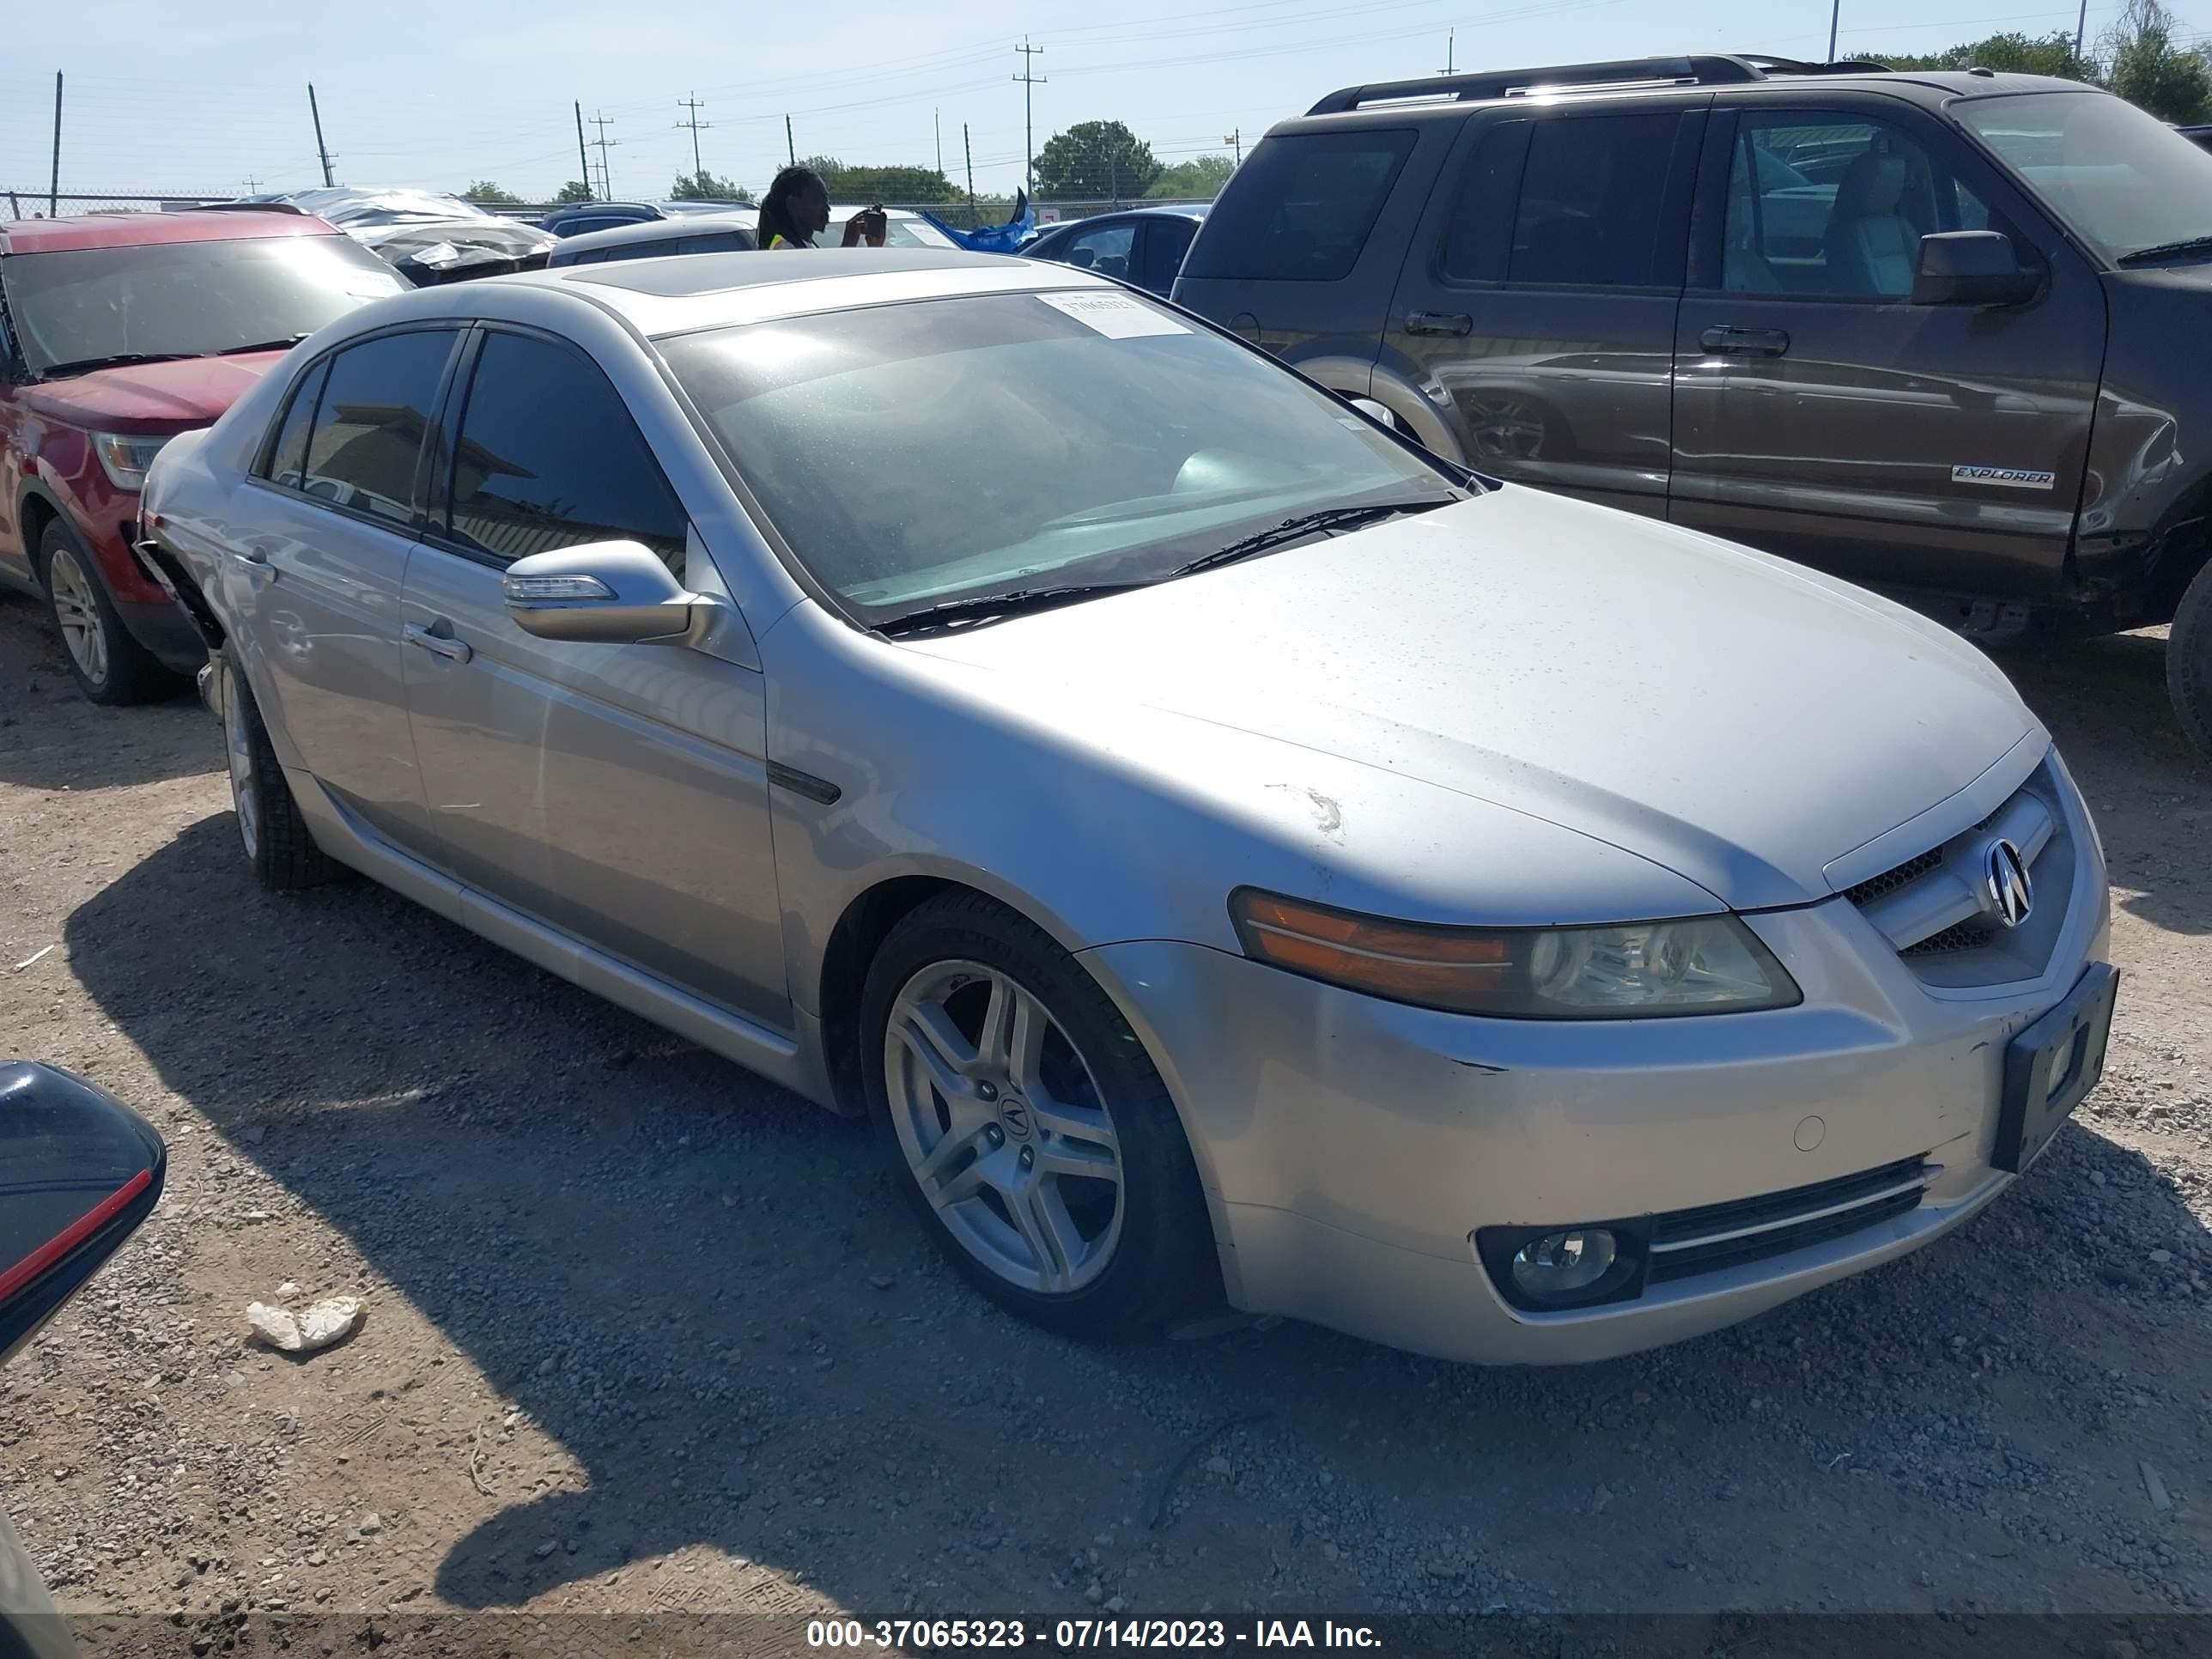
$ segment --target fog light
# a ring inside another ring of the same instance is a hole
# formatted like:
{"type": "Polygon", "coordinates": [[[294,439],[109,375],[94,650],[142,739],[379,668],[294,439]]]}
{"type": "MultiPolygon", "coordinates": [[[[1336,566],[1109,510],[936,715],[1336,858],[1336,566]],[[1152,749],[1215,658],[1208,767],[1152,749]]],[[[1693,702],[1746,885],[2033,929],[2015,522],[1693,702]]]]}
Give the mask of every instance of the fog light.
{"type": "Polygon", "coordinates": [[[1613,1234],[1607,1229],[1590,1228],[1553,1232],[1524,1244],[1511,1258],[1510,1270],[1516,1289],[1534,1301],[1555,1301],[1571,1297],[1597,1284],[1612,1268],[1618,1255],[1613,1234]]]}

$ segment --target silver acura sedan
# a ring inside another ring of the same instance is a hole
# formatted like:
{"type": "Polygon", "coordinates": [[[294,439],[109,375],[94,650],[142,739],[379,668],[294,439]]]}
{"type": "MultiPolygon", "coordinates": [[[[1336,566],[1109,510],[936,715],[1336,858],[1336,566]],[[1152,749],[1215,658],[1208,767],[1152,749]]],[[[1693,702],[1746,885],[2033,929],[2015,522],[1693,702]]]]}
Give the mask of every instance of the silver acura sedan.
{"type": "Polygon", "coordinates": [[[1107,280],[1039,261],[894,250],[646,260],[428,289],[368,306],[313,337],[209,431],[172,442],[149,480],[141,544],[206,633],[244,851],[270,887],[301,887],[341,864],[838,1112],[873,1114],[922,1222],[950,1258],[1004,1306],[1068,1332],[1133,1334],[1220,1300],[1468,1361],[1585,1361],[1705,1332],[1926,1243],[1985,1206],[2035,1157],[2100,1074],[2115,991],[2102,851],[2051,739],[1985,659],[1931,623],[1838,581],[1667,525],[1486,481],[1432,459],[1238,339],[1107,280]]]}

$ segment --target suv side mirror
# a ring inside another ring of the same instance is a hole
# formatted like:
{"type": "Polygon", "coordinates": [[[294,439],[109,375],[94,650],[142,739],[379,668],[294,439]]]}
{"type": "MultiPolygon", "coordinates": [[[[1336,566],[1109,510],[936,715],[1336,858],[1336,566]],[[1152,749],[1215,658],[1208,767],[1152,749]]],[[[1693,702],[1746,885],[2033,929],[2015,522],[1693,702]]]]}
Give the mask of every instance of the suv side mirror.
{"type": "Polygon", "coordinates": [[[615,540],[569,546],[520,558],[506,568],[502,586],[506,608],[519,627],[539,638],[574,642],[627,643],[681,640],[705,621],[716,602],[682,588],[664,561],[638,541],[615,540]]]}
{"type": "Polygon", "coordinates": [[[2022,267],[2012,240],[2001,232],[1983,230],[1933,233],[1920,239],[1917,267],[1910,302],[1917,305],[2008,306],[2024,303],[2033,298],[2039,284],[2037,272],[2022,267]]]}
{"type": "Polygon", "coordinates": [[[153,1128],[107,1092],[74,1075],[39,1063],[0,1064],[0,1364],[18,1351],[93,1275],[151,1212],[161,1192],[166,1173],[166,1148],[153,1128]]]}

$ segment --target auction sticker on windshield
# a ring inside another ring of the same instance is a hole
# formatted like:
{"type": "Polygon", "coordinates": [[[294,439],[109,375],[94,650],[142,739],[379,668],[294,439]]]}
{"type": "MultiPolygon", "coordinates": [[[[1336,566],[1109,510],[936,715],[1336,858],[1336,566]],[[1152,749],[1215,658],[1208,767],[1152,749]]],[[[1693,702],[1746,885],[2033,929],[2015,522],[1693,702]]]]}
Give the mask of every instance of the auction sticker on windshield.
{"type": "Polygon", "coordinates": [[[1121,338],[1188,333],[1191,331],[1169,314],[1127,295],[1113,293],[1097,294],[1065,293],[1038,295],[1039,300],[1108,337],[1121,338]]]}

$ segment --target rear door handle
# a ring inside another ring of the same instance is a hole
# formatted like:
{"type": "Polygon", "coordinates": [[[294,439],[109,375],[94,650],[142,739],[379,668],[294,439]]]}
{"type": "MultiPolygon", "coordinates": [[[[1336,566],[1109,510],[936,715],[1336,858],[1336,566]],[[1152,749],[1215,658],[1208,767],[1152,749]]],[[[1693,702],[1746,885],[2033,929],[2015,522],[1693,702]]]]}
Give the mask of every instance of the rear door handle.
{"type": "Polygon", "coordinates": [[[1420,311],[1409,313],[1405,320],[1406,330],[1410,334],[1451,337],[1465,337],[1472,332],[1472,317],[1466,313],[1420,311]]]}
{"type": "Polygon", "coordinates": [[[453,661],[465,663],[473,657],[472,648],[464,641],[433,631],[433,628],[414,623],[406,623],[402,630],[406,641],[453,661]]]}
{"type": "Polygon", "coordinates": [[[1787,353],[1790,338],[1786,331],[1778,329],[1718,325],[1705,329],[1699,339],[1705,351],[1714,354],[1778,356],[1787,353]]]}

